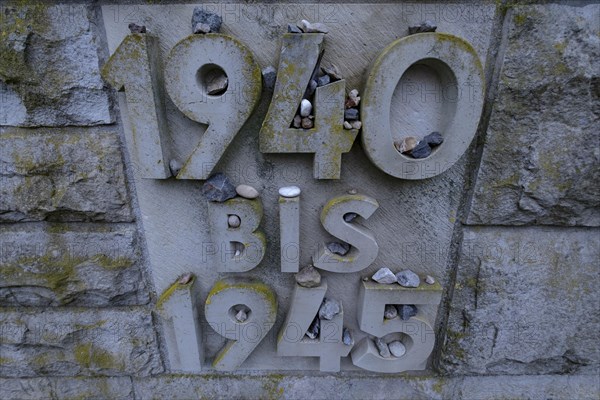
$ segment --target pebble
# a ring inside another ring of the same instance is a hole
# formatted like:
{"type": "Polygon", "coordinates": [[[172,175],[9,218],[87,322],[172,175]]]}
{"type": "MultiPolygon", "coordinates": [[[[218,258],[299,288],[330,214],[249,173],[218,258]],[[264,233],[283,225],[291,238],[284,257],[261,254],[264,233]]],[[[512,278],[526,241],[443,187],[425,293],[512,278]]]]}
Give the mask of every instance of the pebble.
{"type": "Polygon", "coordinates": [[[185,273],[179,278],[178,283],[184,285],[189,283],[192,279],[193,275],[190,273],[185,273]]]}
{"type": "Polygon", "coordinates": [[[219,33],[222,23],[222,18],[217,14],[205,11],[202,7],[196,7],[193,12],[192,21],[192,29],[194,29],[198,23],[203,23],[209,25],[210,29],[210,32],[219,33]]]}
{"type": "Polygon", "coordinates": [[[375,344],[379,352],[380,356],[384,357],[385,358],[390,358],[391,354],[388,345],[380,338],[376,338],[375,340],[375,344]]]}
{"type": "Polygon", "coordinates": [[[427,274],[425,281],[427,284],[431,285],[435,284],[435,280],[432,276],[428,275],[427,274]]]}
{"type": "Polygon", "coordinates": [[[348,194],[355,195],[357,194],[357,190],[355,189],[350,189],[349,191],[348,189],[348,194]]]}
{"type": "Polygon", "coordinates": [[[329,75],[323,75],[317,79],[317,84],[320,88],[320,86],[324,86],[330,83],[331,81],[329,75]]]}
{"type": "Polygon", "coordinates": [[[308,117],[304,117],[301,121],[301,125],[303,129],[309,129],[313,128],[314,124],[314,122],[308,117]]]}
{"type": "Polygon", "coordinates": [[[389,350],[394,357],[399,357],[403,356],[406,352],[406,349],[402,342],[398,341],[392,341],[388,346],[389,350]]]}
{"type": "Polygon", "coordinates": [[[317,89],[318,84],[316,80],[312,79],[309,83],[308,87],[306,91],[305,96],[311,96],[315,93],[316,87],[317,89]]]}
{"type": "Polygon", "coordinates": [[[335,254],[342,256],[346,255],[350,249],[350,245],[348,243],[342,242],[328,242],[327,245],[328,250],[335,254]]]}
{"type": "Polygon", "coordinates": [[[297,33],[302,33],[302,30],[296,26],[291,24],[288,24],[287,31],[289,33],[294,33],[299,34],[297,33]]]}
{"type": "Polygon", "coordinates": [[[205,23],[198,23],[194,26],[193,31],[193,33],[196,34],[203,34],[210,33],[211,31],[211,26],[205,23]]]}
{"type": "Polygon", "coordinates": [[[299,196],[301,192],[300,188],[296,186],[286,186],[288,187],[283,187],[279,189],[279,195],[288,198],[293,198],[299,196]]]}
{"type": "Polygon", "coordinates": [[[426,21],[422,22],[418,25],[409,27],[409,35],[411,35],[417,33],[431,32],[435,32],[437,28],[437,26],[433,25],[433,23],[429,21],[426,21]]]}
{"type": "Polygon", "coordinates": [[[358,95],[358,90],[354,89],[350,91],[350,92],[346,99],[345,104],[345,108],[347,109],[351,108],[356,107],[359,105],[361,99],[358,95]]]}
{"type": "Polygon", "coordinates": [[[228,79],[226,75],[222,72],[218,70],[209,72],[206,77],[207,94],[212,95],[219,95],[226,91],[228,84],[228,79]]]}
{"type": "Polygon", "coordinates": [[[325,33],[325,34],[329,32],[328,28],[324,24],[320,23],[310,23],[310,22],[306,20],[302,20],[297,26],[305,33],[325,33]]]}
{"type": "Polygon", "coordinates": [[[310,265],[303,268],[297,273],[295,275],[295,279],[298,285],[309,288],[318,287],[321,282],[321,275],[314,266],[310,265]]]}
{"type": "Polygon", "coordinates": [[[180,162],[174,159],[171,159],[169,163],[169,167],[172,175],[175,176],[177,176],[183,166],[180,162]]]}
{"type": "Polygon", "coordinates": [[[223,202],[229,199],[234,198],[237,194],[235,187],[224,173],[217,173],[210,176],[205,182],[202,187],[201,193],[207,200],[217,202],[223,202]]]}
{"type": "Polygon", "coordinates": [[[436,131],[431,133],[423,138],[423,141],[427,143],[431,146],[437,146],[443,143],[444,140],[442,135],[438,132],[436,131]]]}
{"type": "Polygon", "coordinates": [[[310,339],[315,339],[318,337],[320,329],[320,321],[317,315],[315,317],[310,326],[306,334],[310,339]]]}
{"type": "Polygon", "coordinates": [[[408,269],[400,272],[395,275],[399,284],[404,287],[415,288],[420,285],[420,279],[418,275],[414,272],[408,269]]]}
{"type": "Polygon", "coordinates": [[[348,130],[352,129],[352,126],[350,122],[346,121],[344,121],[344,125],[343,123],[344,129],[348,130]]]}
{"type": "Polygon", "coordinates": [[[259,192],[253,187],[249,185],[241,184],[236,187],[236,191],[238,195],[244,198],[249,199],[254,199],[258,197],[259,196],[259,192]]]}
{"type": "Polygon", "coordinates": [[[359,113],[358,109],[352,108],[348,109],[346,109],[344,113],[344,119],[349,121],[353,121],[358,119],[359,115],[359,113]]]}
{"type": "Polygon", "coordinates": [[[330,320],[336,315],[340,313],[340,308],[341,310],[340,304],[336,299],[325,298],[322,303],[318,313],[319,317],[323,319],[330,320]]]}
{"type": "Polygon", "coordinates": [[[293,123],[293,127],[295,128],[299,128],[301,127],[302,117],[300,115],[296,115],[294,118],[293,123]]]}
{"type": "Polygon", "coordinates": [[[241,222],[240,217],[236,215],[229,215],[228,220],[228,226],[231,228],[237,228],[240,226],[241,222]]]}
{"type": "Polygon", "coordinates": [[[331,64],[328,66],[322,66],[321,69],[324,73],[328,75],[331,79],[335,80],[339,80],[343,78],[338,68],[335,64],[331,64]]]}
{"type": "Polygon", "coordinates": [[[311,113],[312,109],[312,105],[310,101],[306,99],[304,99],[301,101],[300,110],[300,116],[303,117],[308,117],[311,113]]]}
{"type": "Polygon", "coordinates": [[[424,141],[420,141],[413,149],[411,152],[411,156],[417,159],[420,159],[428,157],[431,154],[432,150],[430,146],[424,141]]]}
{"type": "Polygon", "coordinates": [[[351,346],[354,344],[354,340],[351,331],[347,328],[343,328],[343,333],[342,340],[344,344],[344,345],[351,346]]]}
{"type": "Polygon", "coordinates": [[[235,317],[238,322],[244,322],[248,319],[247,314],[242,308],[241,310],[239,310],[235,317]]]}
{"type": "Polygon", "coordinates": [[[353,121],[351,125],[352,129],[361,129],[362,127],[362,122],[357,120],[358,121],[353,121]]]}
{"type": "Polygon", "coordinates": [[[348,223],[353,221],[358,215],[357,213],[350,212],[345,214],[344,214],[343,218],[345,222],[347,222],[348,223]]]}
{"type": "Polygon", "coordinates": [[[399,315],[401,320],[405,321],[409,319],[414,316],[416,316],[418,311],[416,306],[414,305],[401,305],[397,306],[398,315],[399,315]]]}
{"type": "Polygon", "coordinates": [[[415,137],[409,136],[410,137],[405,137],[400,141],[395,141],[394,144],[397,151],[401,153],[406,153],[410,152],[416,147],[419,142],[418,141],[415,137]]]}
{"type": "Polygon", "coordinates": [[[131,33],[146,33],[147,31],[145,26],[141,26],[134,23],[130,23],[128,26],[129,29],[131,33]]]}
{"type": "Polygon", "coordinates": [[[390,319],[396,318],[398,316],[398,312],[397,308],[393,305],[389,305],[389,304],[385,306],[384,314],[384,318],[389,320],[390,319]]]}
{"type": "Polygon", "coordinates": [[[277,72],[275,68],[273,66],[270,66],[266,67],[262,70],[263,84],[267,89],[273,89],[275,85],[277,72]]]}
{"type": "Polygon", "coordinates": [[[397,278],[389,268],[386,267],[379,269],[372,277],[373,280],[379,283],[384,284],[390,284],[395,283],[397,282],[397,278]]]}

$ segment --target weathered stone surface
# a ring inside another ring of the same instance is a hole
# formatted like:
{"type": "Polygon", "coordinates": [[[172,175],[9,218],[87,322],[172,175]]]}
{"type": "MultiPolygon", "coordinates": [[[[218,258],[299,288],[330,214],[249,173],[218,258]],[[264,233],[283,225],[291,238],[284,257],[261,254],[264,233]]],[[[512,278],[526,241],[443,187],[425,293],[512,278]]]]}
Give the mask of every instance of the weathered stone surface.
{"type": "Polygon", "coordinates": [[[489,123],[486,142],[468,223],[511,225],[534,224],[600,226],[600,155],[598,148],[600,125],[600,71],[597,66],[600,55],[600,39],[597,34],[600,15],[600,5],[572,6],[555,5],[514,7],[509,21],[508,42],[496,100],[489,123]]]}
{"type": "Polygon", "coordinates": [[[94,225],[88,226],[61,224],[50,224],[41,226],[28,224],[23,226],[13,225],[0,225],[0,306],[55,306],[59,305],[84,306],[115,306],[148,304],[149,294],[140,269],[136,228],[132,225],[110,227],[94,225]]]}
{"type": "Polygon", "coordinates": [[[134,220],[130,207],[130,201],[126,186],[117,133],[95,130],[82,132],[82,129],[72,128],[59,130],[49,129],[37,129],[33,131],[16,128],[3,128],[0,132],[0,222],[43,221],[94,221],[127,222],[134,220]]]}
{"type": "Polygon", "coordinates": [[[97,25],[93,9],[84,5],[68,4],[51,6],[40,2],[24,6],[5,5],[2,10],[2,23],[0,27],[0,95],[2,102],[0,109],[0,125],[25,126],[35,126],[94,125],[112,123],[108,91],[100,77],[99,66],[97,25]]]}
{"type": "Polygon", "coordinates": [[[114,310],[83,310],[79,309],[59,310],[54,309],[28,310],[22,308],[17,311],[13,310],[4,310],[0,315],[0,353],[3,357],[0,366],[0,377],[32,377],[41,375],[56,376],[81,376],[100,375],[117,376],[134,375],[145,376],[163,371],[151,316],[148,311],[134,308],[114,310]]]}
{"type": "Polygon", "coordinates": [[[66,377],[52,378],[45,378],[38,378],[0,379],[0,398],[7,400],[33,400],[57,398],[62,399],[99,399],[130,400],[135,399],[133,385],[129,377],[115,377],[93,378],[84,377],[80,378],[70,378],[66,377]]]}
{"type": "Polygon", "coordinates": [[[466,229],[450,313],[442,363],[446,372],[473,374],[523,374],[572,373],[578,371],[597,371],[600,364],[600,347],[598,339],[600,289],[598,260],[600,256],[599,230],[580,228],[494,228],[466,229]]]}

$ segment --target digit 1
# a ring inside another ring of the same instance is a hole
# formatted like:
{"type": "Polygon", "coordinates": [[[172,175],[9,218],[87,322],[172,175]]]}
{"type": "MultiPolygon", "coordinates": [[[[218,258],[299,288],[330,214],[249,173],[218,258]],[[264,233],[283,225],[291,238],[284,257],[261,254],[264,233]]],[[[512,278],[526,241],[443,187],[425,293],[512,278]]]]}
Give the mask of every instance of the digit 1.
{"type": "Polygon", "coordinates": [[[165,71],[165,81],[167,92],[176,106],[191,120],[208,125],[198,144],[184,164],[176,178],[181,179],[207,179],[231,142],[257,105],[262,89],[262,78],[261,71],[252,54],[241,42],[232,37],[220,34],[198,35],[189,35],[174,46],[167,57],[165,71]],[[224,93],[210,96],[207,91],[207,82],[211,74],[221,70],[227,77],[227,87],[224,93]]]}
{"type": "Polygon", "coordinates": [[[140,168],[141,178],[165,179],[171,176],[165,152],[165,137],[167,132],[165,115],[162,101],[159,52],[157,38],[147,34],[129,34],[122,42],[102,69],[102,77],[117,90],[124,90],[126,94],[126,101],[128,112],[129,128],[126,132],[128,144],[134,159],[140,168]]]}
{"type": "Polygon", "coordinates": [[[277,302],[275,293],[266,284],[255,281],[246,281],[235,279],[217,281],[206,298],[205,309],[205,315],[208,323],[218,334],[230,340],[218,353],[213,362],[213,367],[220,371],[233,371],[239,367],[265,337],[274,324],[277,312],[277,302]],[[247,319],[242,322],[235,318],[240,307],[246,310],[247,319]]]}
{"type": "Polygon", "coordinates": [[[315,112],[314,127],[310,129],[295,129],[290,126],[307,87],[321,52],[324,34],[320,33],[294,34],[284,34],[277,76],[273,97],[259,135],[261,153],[314,153],[313,174],[315,179],[339,179],[341,168],[341,154],[349,152],[358,133],[357,129],[347,130],[343,129],[345,81],[341,80],[316,88],[313,108],[315,112]]]}
{"type": "Polygon", "coordinates": [[[279,199],[280,233],[281,272],[288,273],[295,273],[299,271],[299,254],[300,250],[299,243],[300,197],[298,196],[291,198],[280,196],[279,199]]]}

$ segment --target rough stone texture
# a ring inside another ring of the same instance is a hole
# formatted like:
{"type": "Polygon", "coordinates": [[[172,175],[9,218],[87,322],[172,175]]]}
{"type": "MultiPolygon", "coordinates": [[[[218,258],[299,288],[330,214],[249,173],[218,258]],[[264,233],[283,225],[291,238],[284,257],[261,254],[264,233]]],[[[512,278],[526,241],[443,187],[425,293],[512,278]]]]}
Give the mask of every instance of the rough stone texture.
{"type": "Polygon", "coordinates": [[[149,300],[149,294],[140,270],[138,245],[135,226],[129,225],[109,227],[102,225],[87,226],[63,224],[23,225],[0,225],[0,306],[55,306],[60,305],[81,306],[114,306],[147,304],[149,300]]]}
{"type": "Polygon", "coordinates": [[[6,309],[0,313],[0,353],[0,377],[32,377],[41,375],[54,376],[87,376],[94,375],[115,376],[134,375],[145,376],[162,372],[163,368],[161,363],[151,316],[148,311],[134,308],[114,310],[82,310],[78,309],[60,310],[51,309],[39,310],[27,310],[20,307],[18,310],[6,309]]]}
{"type": "Polygon", "coordinates": [[[29,400],[52,399],[66,399],[73,400],[77,399],[112,400],[119,400],[134,399],[134,391],[132,382],[130,378],[120,377],[94,378],[66,378],[61,378],[0,379],[0,398],[7,400],[29,400]]]}
{"type": "Polygon", "coordinates": [[[110,102],[107,90],[100,76],[96,24],[93,9],[84,5],[69,4],[50,6],[42,2],[32,2],[30,6],[15,6],[7,5],[2,7],[2,22],[0,26],[0,95],[2,102],[0,109],[0,125],[25,126],[35,126],[94,125],[112,123],[113,119],[110,114],[110,102]]]}
{"type": "Polygon", "coordinates": [[[496,100],[491,117],[470,215],[468,220],[469,224],[490,224],[511,225],[534,224],[600,226],[600,153],[598,149],[600,126],[600,71],[597,61],[600,57],[600,39],[598,35],[598,22],[600,18],[600,4],[582,7],[561,5],[530,6],[514,7],[509,22],[508,42],[496,100]]]}
{"type": "Polygon", "coordinates": [[[450,313],[442,363],[446,372],[457,374],[537,374],[582,372],[597,373],[600,362],[600,343],[597,339],[600,326],[600,291],[599,270],[600,246],[598,229],[585,228],[504,228],[491,227],[466,229],[450,313]]]}
{"type": "Polygon", "coordinates": [[[168,398],[173,400],[199,398],[222,399],[241,398],[295,399],[399,399],[413,400],[420,399],[534,399],[538,400],[555,399],[597,399],[600,385],[596,377],[582,375],[566,376],[554,375],[536,376],[440,378],[429,377],[377,376],[362,376],[355,374],[344,374],[325,376],[293,376],[269,375],[263,376],[249,375],[241,379],[234,376],[212,376],[206,379],[196,376],[169,375],[150,378],[134,378],[135,396],[139,399],[168,398]]]}
{"type": "Polygon", "coordinates": [[[130,207],[117,134],[113,132],[105,132],[97,129],[84,131],[80,128],[26,130],[17,128],[3,128],[0,132],[0,222],[46,221],[91,221],[128,222],[134,219],[130,207]]]}

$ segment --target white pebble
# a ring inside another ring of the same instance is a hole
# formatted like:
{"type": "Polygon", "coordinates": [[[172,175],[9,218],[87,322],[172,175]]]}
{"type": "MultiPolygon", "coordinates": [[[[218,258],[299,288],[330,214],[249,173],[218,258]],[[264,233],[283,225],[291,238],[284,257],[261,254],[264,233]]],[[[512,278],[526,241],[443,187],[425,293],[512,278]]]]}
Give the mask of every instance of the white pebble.
{"type": "Polygon", "coordinates": [[[253,187],[248,185],[243,184],[236,186],[236,191],[239,196],[249,199],[254,199],[258,197],[259,196],[259,192],[253,187]]]}
{"type": "Polygon", "coordinates": [[[394,341],[390,343],[389,343],[388,347],[391,354],[396,357],[400,357],[404,355],[406,353],[406,349],[402,342],[398,341],[394,341]]]}
{"type": "Polygon", "coordinates": [[[344,124],[344,129],[348,130],[352,129],[352,125],[348,121],[344,121],[343,126],[344,124]]]}
{"type": "Polygon", "coordinates": [[[303,117],[307,117],[311,114],[312,110],[312,105],[310,101],[306,99],[304,99],[301,101],[300,110],[300,115],[303,117]]]}
{"type": "Polygon", "coordinates": [[[355,129],[361,129],[362,125],[362,122],[360,121],[353,121],[351,125],[352,128],[355,129]]]}
{"type": "Polygon", "coordinates": [[[235,215],[230,215],[228,218],[228,226],[231,228],[236,228],[240,226],[241,222],[239,216],[235,215]]]}
{"type": "Polygon", "coordinates": [[[389,268],[386,267],[379,269],[372,277],[373,280],[379,283],[384,284],[391,284],[397,282],[397,279],[393,272],[392,272],[389,268]]]}
{"type": "Polygon", "coordinates": [[[432,285],[435,283],[435,280],[432,276],[428,275],[427,274],[425,281],[427,284],[432,285]]]}
{"type": "Polygon", "coordinates": [[[283,187],[279,189],[279,195],[287,198],[291,198],[299,196],[301,192],[300,188],[296,186],[290,186],[286,187],[283,187]]]}

